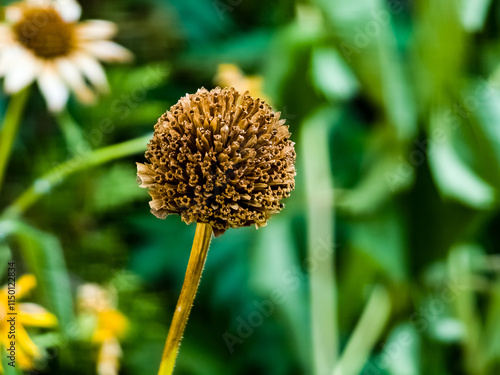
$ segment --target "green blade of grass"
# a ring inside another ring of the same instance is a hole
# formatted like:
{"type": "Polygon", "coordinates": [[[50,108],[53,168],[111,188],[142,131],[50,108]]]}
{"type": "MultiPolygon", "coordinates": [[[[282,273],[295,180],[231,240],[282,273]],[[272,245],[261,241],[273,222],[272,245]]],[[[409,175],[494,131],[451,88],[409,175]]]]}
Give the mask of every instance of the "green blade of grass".
{"type": "Polygon", "coordinates": [[[378,285],[373,290],[362,314],[332,374],[333,375],[356,375],[360,373],[378,339],[383,331],[389,317],[391,308],[391,304],[389,295],[383,286],[378,285]]]}
{"type": "Polygon", "coordinates": [[[321,375],[330,373],[336,361],[338,350],[337,308],[337,294],[335,280],[335,256],[333,247],[325,251],[318,247],[318,241],[326,241],[334,243],[334,200],[333,179],[331,175],[328,131],[333,122],[330,110],[323,110],[318,112],[304,122],[299,154],[302,158],[307,207],[307,249],[308,258],[311,262],[309,279],[310,283],[311,323],[314,366],[314,374],[321,375]]]}

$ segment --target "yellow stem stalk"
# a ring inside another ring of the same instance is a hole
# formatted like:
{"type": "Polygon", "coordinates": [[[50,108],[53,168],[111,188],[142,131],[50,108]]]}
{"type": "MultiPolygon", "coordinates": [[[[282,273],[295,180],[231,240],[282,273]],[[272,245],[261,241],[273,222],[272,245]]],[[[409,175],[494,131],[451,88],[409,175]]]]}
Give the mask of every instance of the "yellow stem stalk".
{"type": "Polygon", "coordinates": [[[213,230],[210,224],[198,223],[196,229],[195,235],[184,281],[172,321],[167,338],[158,375],[171,375],[173,371],[183,333],[189,316],[202,274],[208,251],[213,230]]]}

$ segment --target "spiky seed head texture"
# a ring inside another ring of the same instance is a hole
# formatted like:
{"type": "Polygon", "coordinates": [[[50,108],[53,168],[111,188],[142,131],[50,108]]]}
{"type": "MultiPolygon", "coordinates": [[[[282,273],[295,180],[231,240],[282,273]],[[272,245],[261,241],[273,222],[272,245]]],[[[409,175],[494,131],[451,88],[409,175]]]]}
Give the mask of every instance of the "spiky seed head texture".
{"type": "Polygon", "coordinates": [[[217,236],[232,228],[254,225],[261,227],[265,225],[272,214],[279,212],[283,207],[282,199],[289,196],[294,187],[295,165],[295,152],[288,128],[280,117],[280,112],[275,112],[263,100],[252,98],[248,92],[240,94],[233,88],[217,88],[209,91],[201,87],[195,94],[187,94],[160,117],[154,128],[154,134],[145,153],[146,163],[137,163],[140,186],[148,189],[152,199],[150,203],[151,211],[156,217],[164,219],[168,214],[179,214],[186,224],[194,222],[209,223],[217,236]]]}

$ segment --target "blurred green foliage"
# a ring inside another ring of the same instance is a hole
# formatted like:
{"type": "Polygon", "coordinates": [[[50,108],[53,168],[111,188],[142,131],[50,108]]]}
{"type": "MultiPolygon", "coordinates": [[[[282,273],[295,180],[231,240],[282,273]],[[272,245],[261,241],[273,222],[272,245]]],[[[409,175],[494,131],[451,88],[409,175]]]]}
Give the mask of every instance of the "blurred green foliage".
{"type": "MultiPolygon", "coordinates": [[[[235,63],[246,73],[264,76],[264,91],[289,124],[298,151],[296,188],[283,212],[262,229],[247,228],[231,231],[213,240],[203,278],[178,359],[176,374],[333,374],[337,356],[354,365],[354,373],[406,375],[427,374],[498,374],[500,370],[500,197],[500,3],[487,0],[454,1],[450,0],[328,0],[262,2],[218,0],[147,0],[103,1],[82,0],[83,18],[109,19],[121,26],[118,41],[136,54],[134,65],[106,68],[112,91],[91,108],[71,101],[68,111],[83,130],[83,137],[93,150],[148,134],[159,116],[182,96],[202,86],[213,87],[218,63],[235,63]],[[368,315],[360,326],[368,332],[354,329],[368,301],[368,315]],[[380,287],[388,291],[391,309],[385,324],[386,301],[380,287]],[[364,335],[376,335],[372,347],[358,339],[364,335]],[[311,311],[311,295],[320,301],[311,311]],[[309,288],[313,278],[321,290],[309,288]],[[330,255],[323,259],[317,249],[330,255]]],[[[77,171],[46,192],[20,217],[4,217],[0,224],[0,256],[4,266],[12,254],[19,272],[34,272],[40,283],[34,298],[58,316],[62,329],[56,334],[39,331],[34,340],[53,354],[41,374],[95,374],[96,351],[63,329],[73,320],[75,287],[86,281],[112,285],[118,290],[120,309],[132,323],[123,345],[122,374],[151,374],[157,371],[166,334],[183,279],[194,230],[173,216],[162,222],[149,213],[147,192],[135,184],[135,161],[144,161],[140,155],[77,171]]],[[[75,156],[75,150],[45,108],[38,90],[32,89],[0,199],[1,208],[8,206],[42,175],[75,156]]],[[[4,113],[9,98],[0,93],[0,116],[4,113]]]]}

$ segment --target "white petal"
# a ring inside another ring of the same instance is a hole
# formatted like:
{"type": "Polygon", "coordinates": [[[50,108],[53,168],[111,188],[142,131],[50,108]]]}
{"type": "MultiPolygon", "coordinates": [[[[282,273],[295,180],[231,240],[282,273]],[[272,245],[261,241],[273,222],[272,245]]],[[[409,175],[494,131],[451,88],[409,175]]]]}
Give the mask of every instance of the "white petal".
{"type": "Polygon", "coordinates": [[[95,86],[100,92],[109,92],[109,87],[107,79],[104,70],[99,62],[89,55],[85,53],[76,53],[71,56],[72,60],[84,74],[88,79],[94,87],[95,86]]]}
{"type": "Polygon", "coordinates": [[[117,26],[112,22],[100,20],[87,20],[89,21],[82,22],[76,25],[76,33],[79,38],[83,40],[108,39],[112,38],[116,34],[117,30],[117,26]]]}
{"type": "Polygon", "coordinates": [[[81,47],[99,59],[106,62],[123,62],[130,61],[134,58],[131,52],[123,47],[113,42],[101,40],[102,41],[97,41],[85,42],[81,43],[81,47]]]}
{"type": "Polygon", "coordinates": [[[92,103],[95,99],[95,95],[89,88],[83,79],[81,73],[73,63],[69,59],[61,58],[57,59],[55,63],[60,74],[63,79],[77,96],[80,101],[87,104],[92,103]]]}
{"type": "Polygon", "coordinates": [[[13,40],[11,29],[8,25],[0,24],[0,48],[4,47],[8,45],[12,44],[13,40]]]}
{"type": "Polygon", "coordinates": [[[5,74],[4,84],[6,93],[12,94],[19,91],[33,82],[39,72],[40,64],[29,52],[25,52],[17,54],[16,62],[15,64],[11,64],[5,74]]]}
{"type": "Polygon", "coordinates": [[[80,18],[81,14],[81,8],[79,4],[74,0],[55,0],[54,5],[56,9],[64,20],[67,22],[75,22],[80,18]]]}
{"type": "Polygon", "coordinates": [[[13,4],[15,5],[7,6],[5,9],[5,20],[9,22],[10,23],[16,23],[22,19],[23,15],[23,9],[21,5],[19,4],[13,4]]]}
{"type": "Polygon", "coordinates": [[[43,68],[45,68],[38,78],[38,85],[47,102],[50,111],[55,112],[59,112],[63,109],[67,102],[69,94],[69,92],[63,81],[59,76],[53,64],[48,64],[43,68]]]}
{"type": "Polygon", "coordinates": [[[12,65],[16,63],[17,59],[17,57],[21,49],[18,47],[15,47],[7,49],[0,54],[0,76],[3,76],[9,70],[12,65]]]}

